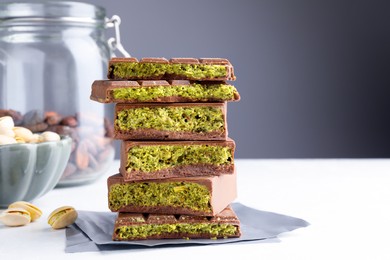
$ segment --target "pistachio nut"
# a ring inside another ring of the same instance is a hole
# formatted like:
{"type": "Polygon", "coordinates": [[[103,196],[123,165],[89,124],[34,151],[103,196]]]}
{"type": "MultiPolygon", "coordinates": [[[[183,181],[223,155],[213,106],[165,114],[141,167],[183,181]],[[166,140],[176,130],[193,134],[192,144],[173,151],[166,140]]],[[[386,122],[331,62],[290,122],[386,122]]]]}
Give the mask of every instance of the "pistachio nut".
{"type": "Polygon", "coordinates": [[[1,135],[0,133],[0,145],[10,144],[14,144],[17,143],[15,139],[11,137],[5,135],[1,135]]]}
{"type": "Polygon", "coordinates": [[[31,217],[31,221],[34,221],[41,217],[42,213],[42,212],[39,208],[32,204],[28,202],[22,201],[18,201],[13,203],[8,206],[9,209],[16,208],[21,208],[29,212],[31,217]]]}
{"type": "Polygon", "coordinates": [[[0,117],[0,128],[4,128],[11,129],[14,127],[14,122],[12,117],[10,116],[2,116],[4,117],[0,117]]]}
{"type": "Polygon", "coordinates": [[[57,133],[49,131],[47,131],[43,132],[40,136],[40,142],[46,142],[55,141],[59,141],[61,138],[60,137],[57,133]]]}
{"type": "Polygon", "coordinates": [[[40,135],[38,134],[33,134],[33,135],[29,141],[29,143],[39,143],[40,141],[40,135]]]}
{"type": "Polygon", "coordinates": [[[76,220],[78,216],[77,212],[73,207],[69,206],[64,206],[55,210],[49,215],[48,220],[48,224],[52,226],[53,229],[59,229],[64,228],[74,223],[76,220]]]}
{"type": "Polygon", "coordinates": [[[13,128],[0,128],[0,135],[8,136],[9,137],[13,137],[11,138],[15,137],[15,134],[13,130],[11,129],[13,128]]]}
{"type": "Polygon", "coordinates": [[[31,142],[29,141],[33,138],[33,134],[32,131],[26,128],[22,127],[14,127],[13,130],[14,134],[15,132],[15,137],[18,138],[18,137],[21,138],[26,142],[31,142]]]}
{"type": "Polygon", "coordinates": [[[18,226],[22,226],[27,224],[30,223],[31,219],[30,213],[26,210],[22,208],[9,208],[0,214],[0,222],[8,226],[14,227],[18,226]]]}
{"type": "Polygon", "coordinates": [[[18,143],[26,143],[26,142],[23,138],[19,137],[15,137],[15,141],[18,143]]]}

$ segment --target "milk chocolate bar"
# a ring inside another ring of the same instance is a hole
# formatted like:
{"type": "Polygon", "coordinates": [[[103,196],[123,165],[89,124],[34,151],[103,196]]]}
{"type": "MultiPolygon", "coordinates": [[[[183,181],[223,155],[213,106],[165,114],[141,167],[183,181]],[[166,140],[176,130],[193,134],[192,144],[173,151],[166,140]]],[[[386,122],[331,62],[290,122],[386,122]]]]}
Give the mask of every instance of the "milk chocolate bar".
{"type": "Polygon", "coordinates": [[[235,144],[233,140],[229,138],[225,141],[158,141],[154,142],[148,141],[126,141],[122,142],[120,172],[125,181],[129,181],[155,179],[160,179],[176,177],[211,176],[217,176],[223,174],[234,174],[234,156],[235,144]]]}
{"type": "Polygon", "coordinates": [[[114,136],[116,139],[131,140],[226,140],[227,136],[226,111],[226,103],[170,103],[152,104],[148,103],[142,104],[130,104],[120,103],[116,105],[116,111],[114,125],[114,136]]]}
{"type": "Polygon", "coordinates": [[[144,181],[126,182],[119,173],[108,178],[108,201],[109,209],[114,212],[148,213],[171,214],[199,215],[202,216],[214,216],[220,212],[232,202],[236,197],[236,173],[231,174],[226,174],[218,176],[196,177],[175,178],[167,179],[160,179],[144,181]]]}
{"type": "Polygon", "coordinates": [[[169,60],[162,58],[143,58],[139,61],[135,58],[112,58],[109,63],[107,75],[108,79],[121,80],[148,80],[171,79],[187,80],[208,81],[214,81],[235,80],[234,70],[232,65],[227,59],[217,58],[203,58],[199,59],[195,58],[173,58],[169,60]]]}
{"type": "Polygon", "coordinates": [[[230,85],[225,82],[193,82],[186,80],[172,80],[168,81],[164,80],[150,80],[128,81],[100,80],[96,80],[92,85],[92,89],[90,99],[102,103],[148,103],[153,102],[160,103],[183,102],[213,102],[236,101],[240,100],[240,95],[234,86],[230,85]]]}
{"type": "Polygon", "coordinates": [[[225,238],[240,237],[240,222],[234,211],[229,206],[214,217],[209,218],[202,216],[180,215],[179,216],[170,214],[166,215],[156,214],[119,213],[114,225],[113,240],[134,240],[157,239],[196,239],[208,239],[225,238]]]}

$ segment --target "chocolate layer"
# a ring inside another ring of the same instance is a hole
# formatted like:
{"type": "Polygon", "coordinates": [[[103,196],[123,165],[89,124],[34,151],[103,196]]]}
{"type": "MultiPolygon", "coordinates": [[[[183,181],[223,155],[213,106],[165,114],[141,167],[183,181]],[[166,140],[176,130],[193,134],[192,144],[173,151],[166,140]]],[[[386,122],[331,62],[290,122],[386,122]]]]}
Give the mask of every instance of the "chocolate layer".
{"type": "Polygon", "coordinates": [[[223,174],[234,174],[234,156],[235,144],[233,140],[229,138],[225,141],[161,141],[157,142],[145,141],[126,141],[122,142],[120,172],[126,181],[130,181],[154,179],[161,179],[177,177],[212,176],[217,176],[223,174]]]}
{"type": "Polygon", "coordinates": [[[214,216],[220,212],[236,198],[236,173],[217,176],[176,178],[151,180],[147,181],[126,182],[119,173],[108,178],[108,202],[110,210],[116,212],[148,213],[171,214],[179,214],[209,216],[214,216]]]}
{"type": "Polygon", "coordinates": [[[109,79],[122,80],[134,80],[145,79],[149,80],[168,79],[196,80],[201,81],[214,81],[235,80],[234,70],[232,65],[227,59],[217,58],[202,58],[198,59],[194,58],[173,58],[169,60],[162,58],[143,58],[139,61],[135,58],[112,58],[109,63],[107,76],[109,79]]]}
{"type": "Polygon", "coordinates": [[[226,109],[226,103],[194,103],[144,104],[127,104],[121,103],[116,105],[114,137],[117,139],[130,140],[226,140],[227,136],[226,109]]]}
{"type": "Polygon", "coordinates": [[[186,80],[170,80],[169,82],[165,80],[150,80],[128,81],[102,80],[97,80],[93,82],[90,99],[102,103],[138,103],[153,102],[160,103],[183,102],[213,102],[236,101],[240,100],[240,95],[233,86],[223,82],[193,82],[186,80]]]}
{"type": "Polygon", "coordinates": [[[210,218],[202,216],[181,215],[151,214],[123,213],[119,213],[115,223],[113,234],[113,240],[133,240],[156,239],[168,239],[193,238],[208,239],[223,238],[238,237],[241,235],[240,230],[240,222],[234,211],[229,206],[215,216],[210,218]]]}

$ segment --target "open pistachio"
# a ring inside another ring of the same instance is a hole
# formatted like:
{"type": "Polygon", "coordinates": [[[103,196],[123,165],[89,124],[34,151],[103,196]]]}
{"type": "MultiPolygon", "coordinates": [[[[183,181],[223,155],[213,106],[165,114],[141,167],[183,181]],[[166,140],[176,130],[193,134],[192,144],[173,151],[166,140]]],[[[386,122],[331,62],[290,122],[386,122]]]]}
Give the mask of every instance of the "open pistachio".
{"type": "Polygon", "coordinates": [[[10,116],[2,116],[4,117],[0,117],[0,128],[4,128],[11,129],[14,127],[14,122],[12,117],[10,116]]]}
{"type": "Polygon", "coordinates": [[[15,137],[17,137],[21,138],[26,142],[30,142],[30,141],[33,137],[33,133],[29,129],[22,127],[14,127],[13,130],[14,134],[15,132],[15,137]]]}
{"type": "Polygon", "coordinates": [[[0,214],[0,221],[4,224],[11,227],[22,226],[27,224],[30,223],[31,219],[30,213],[26,210],[22,208],[9,208],[0,214]]]}
{"type": "Polygon", "coordinates": [[[26,143],[26,142],[23,138],[19,137],[15,137],[15,141],[18,143],[26,143]]]}
{"type": "Polygon", "coordinates": [[[15,134],[13,130],[11,129],[13,128],[0,128],[0,135],[2,135],[7,136],[12,138],[15,137],[15,134]]]}
{"type": "Polygon", "coordinates": [[[69,206],[64,206],[55,210],[49,215],[48,220],[48,224],[52,226],[53,229],[59,229],[64,228],[74,223],[76,220],[78,216],[77,212],[73,207],[69,206]]]}
{"type": "Polygon", "coordinates": [[[13,138],[5,135],[1,135],[0,133],[0,145],[10,144],[14,144],[18,142],[13,138]]]}
{"type": "Polygon", "coordinates": [[[40,135],[38,134],[33,134],[33,135],[29,141],[29,143],[39,143],[40,141],[40,135]]]}
{"type": "Polygon", "coordinates": [[[59,141],[61,138],[57,133],[49,131],[47,131],[43,132],[40,136],[40,142],[46,142],[55,141],[59,141]]]}
{"type": "Polygon", "coordinates": [[[24,201],[18,201],[13,203],[8,206],[9,209],[16,208],[21,208],[29,212],[31,217],[31,221],[34,221],[41,217],[42,213],[42,212],[39,208],[32,204],[24,201]]]}

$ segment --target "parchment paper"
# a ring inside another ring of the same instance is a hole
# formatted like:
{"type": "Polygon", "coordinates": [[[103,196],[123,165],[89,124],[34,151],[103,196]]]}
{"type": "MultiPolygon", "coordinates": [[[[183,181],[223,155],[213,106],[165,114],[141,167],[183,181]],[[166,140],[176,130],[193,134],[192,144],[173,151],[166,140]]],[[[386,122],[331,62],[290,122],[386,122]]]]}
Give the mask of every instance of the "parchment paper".
{"type": "Polygon", "coordinates": [[[80,252],[110,250],[137,249],[159,246],[187,246],[217,244],[244,242],[278,242],[277,236],[281,233],[291,231],[298,228],[307,226],[310,224],[302,219],[271,212],[262,211],[251,208],[239,203],[233,203],[232,207],[240,220],[241,224],[241,237],[237,238],[219,239],[215,240],[207,239],[189,239],[191,240],[179,239],[147,240],[133,241],[112,241],[112,233],[117,213],[109,212],[78,211],[79,215],[76,223],[67,228],[66,233],[66,247],[65,251],[69,253],[76,252],[80,252]]]}

